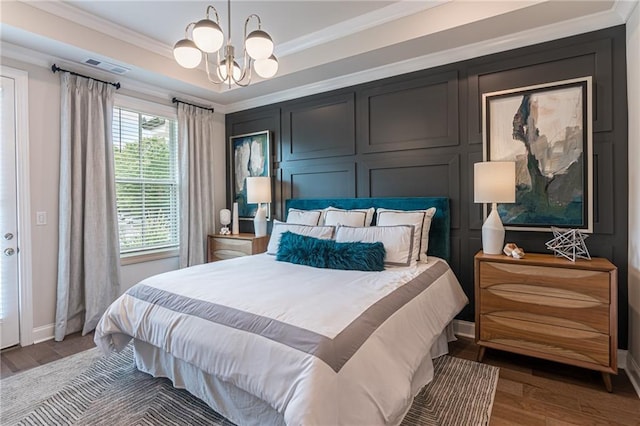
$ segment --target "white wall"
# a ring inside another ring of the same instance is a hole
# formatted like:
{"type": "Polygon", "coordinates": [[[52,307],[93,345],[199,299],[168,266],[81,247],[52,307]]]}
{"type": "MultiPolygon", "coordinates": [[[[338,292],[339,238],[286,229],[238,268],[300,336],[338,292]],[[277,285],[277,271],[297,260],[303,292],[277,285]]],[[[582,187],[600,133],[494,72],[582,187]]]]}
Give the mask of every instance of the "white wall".
{"type": "MultiPolygon", "coordinates": [[[[24,62],[1,56],[1,64],[28,72],[29,78],[29,135],[31,192],[30,196],[31,210],[33,277],[33,316],[34,338],[37,341],[53,337],[53,325],[55,317],[58,239],[58,203],[60,124],[60,93],[59,74],[53,74],[49,68],[24,62]],[[35,212],[47,211],[47,225],[35,226],[35,212]]],[[[213,164],[215,181],[214,198],[216,211],[226,207],[225,120],[223,114],[215,113],[216,122],[214,140],[215,163],[213,164]]],[[[178,257],[173,257],[165,259],[122,266],[121,290],[124,291],[140,280],[149,276],[178,268],[178,257]]],[[[151,96],[137,94],[134,88],[129,87],[118,90],[124,94],[172,106],[169,95],[166,99],[155,99],[151,96]]]]}
{"type": "Polygon", "coordinates": [[[640,396],[640,380],[638,366],[640,366],[640,6],[637,5],[626,25],[628,96],[629,144],[629,256],[628,261],[629,321],[629,332],[628,369],[633,375],[635,372],[636,388],[640,396]]]}

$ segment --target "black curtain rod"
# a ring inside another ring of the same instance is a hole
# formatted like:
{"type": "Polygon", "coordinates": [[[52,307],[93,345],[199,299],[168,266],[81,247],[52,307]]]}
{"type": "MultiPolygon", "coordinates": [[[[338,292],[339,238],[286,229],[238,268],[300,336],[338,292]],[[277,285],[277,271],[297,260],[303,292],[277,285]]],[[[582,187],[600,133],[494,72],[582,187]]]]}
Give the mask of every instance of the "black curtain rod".
{"type": "Polygon", "coordinates": [[[71,71],[63,69],[59,67],[55,64],[53,64],[51,68],[52,72],[55,73],[58,71],[66,72],[76,76],[78,76],[86,78],[107,84],[114,86],[116,90],[120,88],[121,86],[119,82],[114,83],[102,80],[89,76],[88,76],[71,71]]]}
{"type": "Polygon", "coordinates": [[[214,108],[207,107],[187,102],[180,100],[175,97],[172,99],[172,103],[181,103],[199,108],[213,112],[214,112],[214,108]]]}

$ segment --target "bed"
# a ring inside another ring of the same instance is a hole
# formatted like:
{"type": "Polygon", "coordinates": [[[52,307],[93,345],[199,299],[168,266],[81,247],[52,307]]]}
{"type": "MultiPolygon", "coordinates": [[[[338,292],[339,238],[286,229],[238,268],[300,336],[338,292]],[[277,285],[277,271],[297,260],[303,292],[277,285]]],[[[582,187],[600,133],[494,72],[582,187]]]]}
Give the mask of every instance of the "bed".
{"type": "Polygon", "coordinates": [[[468,301],[447,262],[449,254],[449,221],[448,199],[423,197],[316,200],[287,200],[286,211],[332,208],[353,210],[371,207],[404,211],[436,207],[429,232],[428,257],[407,266],[391,266],[380,272],[326,269],[280,261],[272,254],[267,253],[200,265],[151,277],[131,288],[108,308],[97,327],[95,335],[96,344],[106,353],[121,349],[133,340],[137,368],[156,377],[168,377],[176,387],[186,389],[236,424],[339,425],[393,425],[401,422],[418,391],[433,378],[433,358],[446,353],[451,321],[468,301]]]}

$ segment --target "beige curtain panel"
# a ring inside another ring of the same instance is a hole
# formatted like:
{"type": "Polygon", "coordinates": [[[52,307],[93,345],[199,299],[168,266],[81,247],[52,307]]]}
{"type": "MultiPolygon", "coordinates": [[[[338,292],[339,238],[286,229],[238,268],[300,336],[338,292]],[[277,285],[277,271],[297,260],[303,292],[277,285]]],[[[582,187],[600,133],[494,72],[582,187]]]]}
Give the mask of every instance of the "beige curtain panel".
{"type": "Polygon", "coordinates": [[[59,242],[57,300],[55,330],[55,340],[60,341],[65,335],[79,331],[85,334],[93,330],[107,307],[119,295],[120,277],[120,263],[112,140],[112,119],[115,87],[90,79],[61,72],[61,130],[59,208],[59,242]]]}
{"type": "Polygon", "coordinates": [[[215,231],[214,208],[213,155],[214,113],[209,110],[178,102],[178,130],[180,181],[180,268],[206,263],[206,247],[207,235],[215,231]]]}

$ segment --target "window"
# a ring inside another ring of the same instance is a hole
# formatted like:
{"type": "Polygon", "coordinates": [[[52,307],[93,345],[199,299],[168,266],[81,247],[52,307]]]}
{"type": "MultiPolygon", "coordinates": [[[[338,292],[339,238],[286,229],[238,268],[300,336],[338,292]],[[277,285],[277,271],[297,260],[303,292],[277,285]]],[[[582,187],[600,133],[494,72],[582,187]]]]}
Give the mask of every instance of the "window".
{"type": "Polygon", "coordinates": [[[178,190],[177,149],[177,120],[122,108],[115,107],[113,117],[113,143],[118,221],[120,238],[120,255],[145,252],[175,249],[179,244],[179,213],[178,190]]]}

